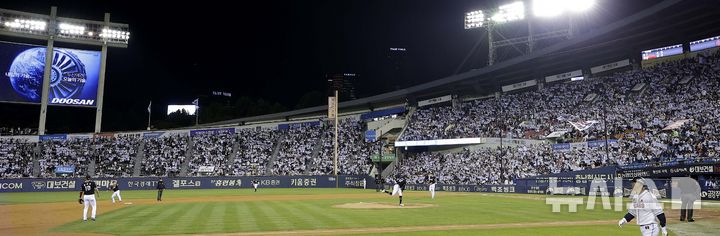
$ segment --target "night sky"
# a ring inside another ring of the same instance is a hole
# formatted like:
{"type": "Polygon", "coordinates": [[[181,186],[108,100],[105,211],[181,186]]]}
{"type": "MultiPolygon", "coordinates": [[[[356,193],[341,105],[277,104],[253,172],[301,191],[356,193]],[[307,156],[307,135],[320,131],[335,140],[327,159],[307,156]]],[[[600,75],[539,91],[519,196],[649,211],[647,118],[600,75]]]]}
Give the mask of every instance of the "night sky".
{"type": "MultiPolygon", "coordinates": [[[[494,7],[507,1],[458,0],[448,1],[389,0],[279,1],[195,1],[148,5],[151,1],[68,1],[2,0],[0,8],[47,14],[52,5],[58,6],[58,16],[102,21],[104,12],[111,12],[111,21],[130,24],[131,37],[128,49],[110,48],[108,56],[104,120],[104,130],[135,130],[145,128],[147,103],[153,100],[153,120],[163,118],[166,104],[188,104],[196,97],[208,96],[211,90],[232,92],[233,97],[246,96],[276,101],[291,109],[302,95],[312,91],[326,92],[325,74],[354,73],[361,75],[357,84],[358,98],[407,87],[451,75],[483,34],[481,30],[469,31],[463,29],[463,13],[469,10],[494,7]],[[393,58],[388,58],[389,47],[408,48],[399,73],[393,70],[393,58]]],[[[94,108],[56,108],[50,110],[48,127],[68,126],[72,132],[91,132],[94,120],[94,108]]],[[[614,21],[655,1],[632,1],[633,6],[623,6],[627,1],[600,0],[594,14],[599,22],[614,21]]],[[[27,121],[36,128],[39,105],[0,105],[0,112],[17,111],[2,117],[0,121],[12,125],[17,120],[27,121]]],[[[485,65],[486,48],[481,47],[460,72],[485,65]]],[[[80,46],[57,43],[55,46],[94,49],[80,46]]],[[[0,38],[5,41],[29,42],[21,39],[0,38]]]]}

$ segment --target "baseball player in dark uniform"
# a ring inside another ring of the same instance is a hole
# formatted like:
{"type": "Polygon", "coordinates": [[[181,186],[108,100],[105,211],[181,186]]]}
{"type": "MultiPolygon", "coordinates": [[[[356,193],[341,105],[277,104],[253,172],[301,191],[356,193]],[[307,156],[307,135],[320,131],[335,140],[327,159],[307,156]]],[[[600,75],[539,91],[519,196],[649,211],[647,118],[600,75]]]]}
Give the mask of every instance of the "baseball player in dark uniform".
{"type": "Polygon", "coordinates": [[[257,189],[259,185],[259,181],[257,179],[253,179],[255,180],[251,181],[252,184],[254,189],[254,192],[257,192],[257,189]]]}
{"type": "Polygon", "coordinates": [[[93,207],[92,208],[91,220],[95,222],[97,209],[96,200],[96,194],[98,194],[96,183],[94,181],[90,180],[90,176],[86,176],[86,178],[81,187],[80,195],[78,200],[80,204],[84,204],[83,215],[83,221],[86,222],[87,220],[87,211],[89,207],[93,207]]]}
{"type": "Polygon", "coordinates": [[[157,201],[162,201],[162,195],[164,188],[165,190],[165,185],[162,179],[163,178],[160,178],[156,188],[157,188],[158,192],[157,195],[157,201]]]}
{"type": "Polygon", "coordinates": [[[406,180],[403,178],[397,178],[395,179],[395,183],[393,186],[392,192],[386,191],[388,190],[383,189],[382,192],[387,194],[393,196],[397,194],[399,197],[399,203],[400,207],[404,207],[403,200],[403,191],[406,184],[406,180]]]}
{"type": "Polygon", "coordinates": [[[113,192],[111,196],[112,201],[114,204],[116,195],[120,202],[122,202],[122,198],[120,194],[119,187],[117,183],[112,183],[110,187],[113,192]]]}

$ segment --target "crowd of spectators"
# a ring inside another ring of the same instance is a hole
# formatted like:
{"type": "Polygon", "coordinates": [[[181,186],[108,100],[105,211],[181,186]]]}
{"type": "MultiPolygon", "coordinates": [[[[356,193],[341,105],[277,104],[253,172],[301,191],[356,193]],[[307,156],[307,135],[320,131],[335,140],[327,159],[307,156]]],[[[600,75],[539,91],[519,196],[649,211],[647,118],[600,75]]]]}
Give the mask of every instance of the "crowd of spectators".
{"type": "MultiPolygon", "coordinates": [[[[199,175],[199,168],[203,166],[212,167],[216,175],[224,175],[224,169],[220,168],[226,164],[228,159],[231,158],[233,147],[237,140],[236,135],[224,133],[225,134],[204,134],[192,137],[193,145],[192,159],[191,159],[189,164],[190,176],[199,175]]],[[[214,174],[212,173],[204,173],[207,174],[214,174]]]]}
{"type": "Polygon", "coordinates": [[[28,177],[32,175],[32,163],[34,155],[35,144],[26,142],[27,141],[12,139],[0,139],[0,178],[11,178],[28,177]]]}
{"type": "Polygon", "coordinates": [[[560,151],[554,150],[550,144],[536,144],[504,149],[500,151],[485,150],[465,151],[456,154],[418,153],[408,155],[396,171],[399,175],[406,175],[411,181],[420,181],[422,176],[432,173],[451,183],[463,184],[474,183],[487,183],[496,184],[516,178],[612,165],[625,165],[636,163],[718,159],[720,130],[720,65],[717,54],[702,59],[692,58],[669,62],[647,69],[626,71],[584,81],[553,84],[539,91],[523,91],[494,98],[462,103],[458,106],[439,106],[417,109],[401,140],[420,140],[477,137],[494,137],[532,139],[542,139],[553,131],[568,131],[558,142],[579,142],[609,139],[618,141],[607,150],[603,148],[583,148],[560,151]],[[590,128],[581,130],[571,125],[569,121],[592,121],[598,122],[590,128]],[[497,167],[498,163],[508,164],[497,167]]]}
{"type": "Polygon", "coordinates": [[[311,163],[311,159],[313,159],[313,152],[321,135],[322,126],[303,126],[301,127],[295,127],[290,129],[277,131],[280,132],[281,139],[280,148],[277,157],[272,166],[271,174],[276,175],[302,175],[306,173],[306,170],[311,163]]]}
{"type": "Polygon", "coordinates": [[[273,148],[278,139],[279,133],[273,130],[265,129],[250,129],[241,129],[237,131],[239,148],[237,150],[235,154],[236,156],[233,162],[227,165],[225,173],[236,176],[257,175],[265,175],[267,164],[271,157],[272,156],[273,148]]]}
{"type": "Polygon", "coordinates": [[[56,167],[61,166],[74,166],[75,173],[68,173],[69,176],[87,174],[87,170],[89,163],[95,155],[94,154],[93,143],[91,139],[74,139],[70,140],[54,140],[46,141],[41,143],[41,152],[39,160],[40,170],[40,177],[56,177],[56,167]]]}
{"type": "Polygon", "coordinates": [[[95,175],[103,177],[127,177],[131,176],[134,169],[134,162],[140,146],[140,138],[132,136],[125,136],[127,137],[107,138],[100,138],[96,139],[94,148],[95,150],[96,164],[95,175]]]}
{"type": "MultiPolygon", "coordinates": [[[[378,154],[378,147],[373,143],[369,143],[364,140],[363,122],[353,118],[346,118],[339,121],[338,138],[339,147],[338,148],[338,174],[343,175],[355,175],[368,174],[372,166],[370,156],[378,154]]],[[[328,125],[323,133],[322,142],[322,149],[319,156],[313,160],[311,167],[310,174],[317,175],[329,175],[334,174],[334,129],[332,125],[328,125]]]]}
{"type": "Polygon", "coordinates": [[[611,136],[618,135],[633,130],[656,132],[673,122],[684,119],[702,119],[702,126],[707,126],[711,119],[718,116],[717,108],[718,88],[717,54],[700,62],[695,58],[665,63],[650,69],[628,71],[582,81],[550,84],[540,91],[522,91],[503,95],[499,98],[484,99],[461,103],[455,106],[443,105],[420,108],[411,116],[410,123],[400,140],[423,140],[480,137],[492,137],[541,139],[555,131],[569,131],[565,138],[568,142],[604,137],[605,124],[611,136]],[[568,121],[592,121],[599,122],[584,132],[575,131],[568,121]]]}
{"type": "Polygon", "coordinates": [[[179,174],[181,166],[186,157],[187,146],[189,137],[186,135],[174,135],[156,138],[145,139],[144,150],[145,159],[143,161],[143,165],[142,174],[145,176],[176,176],[179,174]]]}

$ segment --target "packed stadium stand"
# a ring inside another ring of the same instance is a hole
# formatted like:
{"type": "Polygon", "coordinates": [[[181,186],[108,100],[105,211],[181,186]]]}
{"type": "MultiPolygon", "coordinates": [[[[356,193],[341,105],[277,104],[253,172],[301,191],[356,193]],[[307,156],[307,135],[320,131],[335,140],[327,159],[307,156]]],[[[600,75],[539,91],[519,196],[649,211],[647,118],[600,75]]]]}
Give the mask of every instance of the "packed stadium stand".
{"type": "MultiPolygon", "coordinates": [[[[569,142],[604,138],[605,121],[610,138],[619,140],[606,153],[603,148],[574,149],[564,152],[555,152],[549,144],[470,150],[445,154],[425,152],[408,154],[394,173],[408,176],[411,183],[420,183],[427,173],[437,174],[441,182],[457,184],[501,183],[529,176],[610,165],[622,165],[645,162],[717,158],[720,113],[718,107],[719,72],[713,69],[718,60],[716,53],[703,64],[691,59],[667,63],[651,69],[627,71],[579,82],[553,84],[542,91],[526,91],[501,97],[462,103],[459,107],[437,106],[416,110],[401,140],[417,140],[477,137],[500,137],[534,139],[542,138],[555,131],[573,130],[568,121],[597,120],[601,122],[584,131],[567,132],[561,140],[569,142]],[[679,120],[688,120],[677,129],[667,132],[662,129],[679,120]],[[596,100],[584,101],[586,95],[597,93],[596,100]],[[646,87],[640,91],[632,91],[640,83],[646,87]]],[[[281,131],[245,129],[234,135],[200,135],[192,138],[193,147],[189,163],[192,176],[200,165],[224,166],[227,175],[263,174],[277,142],[280,146],[276,158],[268,173],[276,175],[332,174],[332,128],[316,126],[309,126],[281,131]],[[232,152],[235,142],[239,145],[232,158],[232,152]]],[[[132,138],[43,142],[39,162],[42,176],[51,176],[56,165],[78,165],[77,173],[83,173],[93,158],[97,158],[96,174],[102,176],[130,176],[140,141],[132,138]]],[[[145,140],[144,147],[143,175],[177,175],[188,150],[188,137],[174,136],[145,140]]],[[[369,160],[373,147],[362,140],[362,125],[360,121],[348,119],[340,122],[340,152],[339,165],[341,174],[368,174],[371,164],[369,160]]],[[[3,177],[29,176],[34,145],[5,139],[0,145],[3,177]]]]}
{"type": "MultiPolygon", "coordinates": [[[[718,138],[720,134],[720,94],[719,54],[715,53],[702,59],[690,58],[667,62],[651,68],[628,70],[578,81],[549,84],[542,89],[531,89],[452,105],[442,104],[418,108],[409,118],[409,123],[399,140],[409,141],[482,137],[542,140],[555,131],[561,133],[553,142],[568,143],[612,139],[609,150],[602,147],[575,148],[559,151],[549,142],[499,147],[464,148],[455,152],[406,152],[390,175],[406,176],[410,183],[421,183],[430,172],[446,184],[501,184],[532,176],[613,165],[635,165],[652,162],[717,160],[720,149],[718,138]],[[582,130],[572,124],[582,123],[586,125],[582,130]]],[[[20,140],[4,139],[0,141],[0,168],[3,178],[34,176],[33,167],[37,156],[38,176],[52,177],[56,166],[75,165],[75,175],[92,172],[97,176],[132,176],[138,159],[142,157],[139,176],[178,176],[184,164],[188,166],[188,175],[199,175],[200,166],[212,166],[217,169],[209,175],[333,175],[334,129],[329,121],[317,126],[305,126],[282,130],[249,128],[237,130],[235,134],[176,135],[147,139],[136,137],[99,138],[92,140],[45,141],[37,145],[20,140]]],[[[369,174],[373,167],[370,157],[377,152],[379,145],[364,141],[365,121],[352,117],[339,121],[339,174],[369,174]]]]}

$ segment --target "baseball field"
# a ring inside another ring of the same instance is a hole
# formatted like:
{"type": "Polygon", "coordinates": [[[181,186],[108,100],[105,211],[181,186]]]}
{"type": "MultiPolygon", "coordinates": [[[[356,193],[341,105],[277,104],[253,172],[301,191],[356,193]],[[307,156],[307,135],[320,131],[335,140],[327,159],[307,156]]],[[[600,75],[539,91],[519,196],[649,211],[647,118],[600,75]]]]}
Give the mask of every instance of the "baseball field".
{"type": "MultiPolygon", "coordinates": [[[[553,213],[550,205],[545,204],[545,196],[537,195],[438,192],[437,199],[431,199],[428,192],[405,192],[404,207],[397,206],[397,198],[371,190],[349,189],[261,189],[257,192],[247,189],[227,189],[223,190],[166,190],[162,202],[155,201],[155,191],[122,191],[123,202],[112,204],[109,191],[99,193],[97,221],[82,222],[82,206],[77,203],[77,192],[13,193],[0,193],[0,235],[167,235],[190,234],[219,235],[336,235],[345,234],[368,235],[381,233],[395,235],[581,235],[585,236],[602,235],[639,235],[639,229],[633,222],[620,229],[615,223],[626,213],[598,208],[588,211],[582,204],[576,213],[570,213],[565,205],[560,213],[553,213]]],[[[677,211],[667,210],[671,235],[716,235],[720,230],[720,209],[709,204],[696,214],[697,223],[678,222],[677,211]]]]}

